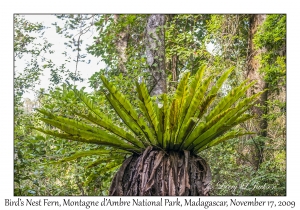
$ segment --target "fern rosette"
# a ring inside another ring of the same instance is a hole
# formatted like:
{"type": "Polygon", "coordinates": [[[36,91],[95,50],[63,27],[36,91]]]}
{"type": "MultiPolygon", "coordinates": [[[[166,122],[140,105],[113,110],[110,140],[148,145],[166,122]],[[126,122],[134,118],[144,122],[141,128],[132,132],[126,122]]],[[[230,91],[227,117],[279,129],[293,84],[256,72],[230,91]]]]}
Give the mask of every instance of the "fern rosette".
{"type": "Polygon", "coordinates": [[[202,66],[193,77],[188,72],[183,75],[173,96],[162,94],[155,99],[150,96],[145,83],[135,83],[139,101],[136,109],[123,94],[103,76],[100,77],[107,90],[106,98],[124,125],[120,127],[110,119],[94,105],[93,101],[82,91],[72,90],[88,109],[87,113],[81,113],[74,111],[75,115],[85,120],[81,121],[55,115],[44,109],[37,110],[45,115],[41,120],[59,129],[61,131],[47,130],[40,128],[35,129],[47,134],[70,140],[101,145],[100,150],[95,150],[79,152],[60,161],[67,161],[90,155],[98,155],[99,159],[89,165],[91,167],[113,159],[120,159],[131,156],[123,161],[112,161],[113,168],[120,168],[113,181],[110,194],[113,195],[204,195],[208,193],[211,176],[208,165],[199,155],[201,151],[233,138],[243,135],[253,134],[234,127],[239,124],[253,117],[248,111],[250,107],[254,105],[261,92],[250,97],[245,97],[245,93],[255,82],[249,83],[245,81],[231,90],[222,97],[217,97],[220,90],[233,69],[226,70],[216,81],[214,76],[204,77],[206,67],[202,66]],[[179,171],[168,172],[168,185],[161,181],[161,187],[155,187],[154,179],[163,179],[167,165],[177,167],[179,171]],[[193,172],[194,179],[201,181],[202,185],[193,190],[188,183],[193,182],[192,177],[193,172]],[[204,171],[200,178],[189,161],[197,165],[204,171]],[[152,171],[145,177],[143,170],[146,158],[150,158],[148,164],[148,170],[152,171]],[[136,168],[137,175],[128,175],[130,168],[136,168]],[[131,180],[130,186],[123,183],[135,177],[139,182],[131,180]],[[165,157],[171,154],[176,154],[173,161],[165,157]],[[180,167],[175,165],[174,159],[182,162],[180,167]],[[159,99],[161,106],[156,103],[159,99]],[[178,177],[186,181],[180,181],[178,177]],[[158,172],[156,176],[153,171],[158,172]]]}

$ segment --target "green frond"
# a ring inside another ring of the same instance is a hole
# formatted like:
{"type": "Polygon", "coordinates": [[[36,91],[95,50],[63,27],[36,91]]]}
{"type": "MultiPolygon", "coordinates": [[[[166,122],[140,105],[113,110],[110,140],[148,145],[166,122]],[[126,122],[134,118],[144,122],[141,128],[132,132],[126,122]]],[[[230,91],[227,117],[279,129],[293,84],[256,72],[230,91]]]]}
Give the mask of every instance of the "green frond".
{"type": "MultiPolygon", "coordinates": [[[[191,118],[196,117],[196,114],[198,110],[199,112],[199,108],[202,104],[202,109],[204,109],[204,105],[206,102],[204,104],[203,99],[205,96],[205,92],[206,92],[211,81],[213,77],[211,76],[204,80],[200,87],[199,86],[194,95],[190,95],[191,101],[189,105],[187,102],[186,107],[187,105],[186,113],[184,119],[182,123],[183,125],[187,123],[191,118]]],[[[185,129],[182,129],[180,134],[181,138],[186,131],[185,129]]]]}
{"type": "MultiPolygon", "coordinates": [[[[201,85],[196,91],[191,101],[191,103],[187,111],[187,113],[185,119],[187,120],[192,117],[194,117],[197,111],[198,111],[201,104],[205,104],[203,102],[203,98],[205,98],[205,94],[210,84],[213,77],[214,76],[211,76],[206,79],[205,79],[201,85]]],[[[213,94],[209,94],[212,95],[209,97],[213,96],[213,94]]]]}
{"type": "MultiPolygon", "coordinates": [[[[117,126],[103,113],[96,107],[94,105],[92,101],[81,91],[74,89],[74,92],[82,101],[88,108],[89,110],[87,115],[74,111],[75,114],[92,122],[95,124],[100,126],[104,128],[108,131],[139,147],[141,148],[145,148],[141,141],[140,141],[132,135],[121,128],[117,126]]],[[[44,110],[38,110],[38,111],[47,116],[51,118],[54,118],[53,114],[44,110]]],[[[91,127],[90,125],[90,129],[93,129],[92,125],[91,127]]]]}
{"type": "Polygon", "coordinates": [[[179,115],[178,116],[179,111],[179,107],[178,106],[179,102],[178,101],[179,99],[174,98],[171,104],[170,108],[169,121],[170,139],[168,147],[171,149],[175,148],[174,147],[175,139],[176,130],[177,126],[176,122],[177,123],[179,115]]]}
{"type": "MultiPolygon", "coordinates": [[[[101,145],[105,145],[113,147],[122,149],[133,152],[141,152],[140,148],[138,148],[134,146],[123,141],[115,136],[106,133],[106,132],[99,129],[98,133],[94,133],[90,131],[81,130],[76,127],[72,125],[70,125],[57,121],[49,119],[43,118],[41,118],[42,121],[60,129],[61,130],[65,132],[66,133],[60,133],[48,130],[46,130],[39,128],[33,128],[46,134],[47,134],[66,139],[71,140],[79,141],[80,142],[91,143],[101,145]]],[[[82,123],[79,122],[78,122],[77,126],[81,127],[82,123]]]]}
{"type": "Polygon", "coordinates": [[[162,115],[160,123],[163,124],[163,141],[162,148],[168,148],[170,144],[171,137],[170,124],[170,111],[168,98],[166,94],[162,94],[163,105],[162,110],[162,115]]]}
{"type": "Polygon", "coordinates": [[[230,91],[226,96],[221,99],[211,112],[210,110],[210,112],[206,118],[207,121],[211,120],[211,118],[221,111],[230,107],[242,97],[249,88],[255,84],[255,82],[253,82],[247,85],[248,80],[245,80],[245,81],[235,88],[230,91]]]}
{"type": "Polygon", "coordinates": [[[139,139],[145,146],[148,146],[152,144],[155,145],[156,141],[154,135],[144,121],[141,120],[143,119],[135,119],[119,105],[118,101],[110,94],[109,93],[106,97],[116,112],[123,121],[135,134],[139,139]]]}
{"type": "MultiPolygon", "coordinates": [[[[124,160],[124,156],[112,156],[108,157],[101,157],[87,165],[86,168],[91,168],[99,165],[104,163],[106,164],[113,161],[117,161],[119,165],[120,163],[120,166],[123,160],[124,160]]],[[[108,172],[109,172],[109,170],[105,171],[108,172]]],[[[108,169],[107,167],[106,169],[108,169]]]]}
{"type": "Polygon", "coordinates": [[[233,117],[225,123],[227,124],[231,124],[234,123],[237,118],[238,118],[244,113],[251,107],[255,104],[258,98],[264,91],[258,92],[260,93],[255,94],[248,98],[246,98],[239,102],[236,106],[237,111],[234,117],[233,117]]]}
{"type": "Polygon", "coordinates": [[[247,135],[256,134],[252,132],[243,132],[239,130],[236,130],[229,132],[215,139],[205,146],[200,148],[201,149],[197,150],[199,148],[195,147],[196,152],[194,153],[198,153],[204,150],[217,145],[218,144],[223,142],[229,139],[236,138],[240,136],[247,135]]]}
{"type": "Polygon", "coordinates": [[[137,138],[130,133],[128,132],[124,129],[116,125],[110,120],[105,120],[108,118],[102,118],[102,120],[99,116],[95,115],[89,111],[88,114],[82,114],[78,112],[75,112],[76,115],[81,117],[95,124],[120,137],[136,146],[140,148],[145,148],[145,147],[142,142],[137,139],[139,138],[137,138]]]}
{"type": "Polygon", "coordinates": [[[216,116],[211,120],[205,123],[201,123],[201,127],[200,125],[199,128],[195,129],[195,130],[189,137],[186,141],[183,148],[187,149],[188,150],[192,148],[194,146],[198,144],[200,138],[206,131],[210,129],[215,125],[221,120],[225,118],[224,117],[227,113],[231,111],[233,109],[228,109],[224,111],[216,116]]]}
{"type": "Polygon", "coordinates": [[[128,127],[132,127],[129,125],[133,122],[135,124],[134,129],[131,130],[138,136],[143,135],[144,135],[145,140],[142,142],[144,143],[148,141],[150,144],[155,145],[157,144],[157,140],[155,136],[146,123],[139,117],[137,113],[133,107],[123,94],[118,91],[115,86],[111,85],[106,79],[104,76],[101,76],[103,83],[110,93],[106,95],[108,100],[112,106],[128,127]]]}
{"type": "Polygon", "coordinates": [[[174,126],[172,130],[171,138],[173,142],[173,147],[176,149],[180,143],[178,140],[178,134],[185,116],[185,105],[187,101],[188,95],[189,97],[188,86],[188,80],[190,75],[189,71],[182,76],[182,77],[179,83],[176,91],[173,100],[175,104],[174,105],[176,108],[176,118],[172,118],[174,119],[174,126]]]}
{"type": "Polygon", "coordinates": [[[179,137],[181,140],[180,144],[180,148],[184,148],[183,147],[185,143],[185,146],[191,144],[193,141],[192,137],[194,136],[190,137],[191,134],[195,134],[195,128],[208,108],[209,106],[212,102],[215,99],[216,95],[208,95],[201,103],[198,109],[195,114],[196,114],[196,116],[189,119],[189,120],[185,126],[184,124],[182,131],[179,136],[179,137]]]}
{"type": "MultiPolygon", "coordinates": [[[[202,134],[194,140],[194,145],[198,147],[201,147],[205,145],[211,141],[209,140],[211,140],[217,137],[223,133],[223,131],[220,131],[224,125],[227,120],[231,118],[230,117],[234,116],[234,115],[237,111],[236,107],[235,109],[232,109],[228,112],[219,120],[214,124],[209,127],[207,126],[206,130],[205,128],[202,134]]],[[[233,126],[229,126],[231,127],[225,128],[228,130],[233,126]]],[[[208,124],[210,124],[209,122],[208,124]]]]}
{"type": "Polygon", "coordinates": [[[138,115],[134,108],[129,101],[121,92],[117,90],[117,88],[108,82],[106,78],[102,75],[100,77],[104,85],[110,93],[115,99],[119,104],[119,106],[123,108],[125,112],[129,115],[136,121],[138,121],[138,115]]]}
{"type": "Polygon", "coordinates": [[[235,108],[231,110],[227,113],[216,123],[210,127],[208,127],[209,129],[205,131],[195,140],[194,141],[194,147],[199,148],[199,149],[207,144],[211,141],[224,133],[236,125],[242,122],[251,118],[252,117],[248,115],[244,115],[242,118],[241,116],[249,107],[248,108],[250,102],[256,99],[255,97],[252,97],[245,99],[238,104],[235,108]],[[239,119],[238,123],[236,120],[239,119]]]}
{"type": "Polygon", "coordinates": [[[212,95],[217,94],[217,93],[222,86],[223,84],[230,74],[234,69],[234,67],[231,68],[226,71],[221,76],[217,81],[215,85],[214,85],[209,93],[210,94],[212,95]]]}
{"type": "Polygon", "coordinates": [[[143,112],[144,115],[147,119],[151,126],[154,130],[158,141],[160,145],[162,145],[162,141],[163,135],[160,124],[159,117],[159,110],[157,104],[153,102],[145,84],[143,82],[142,84],[136,83],[137,90],[139,99],[140,99],[139,103],[140,107],[143,112]]]}
{"type": "MultiPolygon", "coordinates": [[[[199,95],[195,94],[197,90],[201,91],[199,93],[205,92],[205,88],[201,90],[199,88],[202,83],[202,79],[206,66],[203,65],[196,73],[192,79],[192,80],[189,85],[188,90],[188,96],[186,97],[185,98],[183,105],[182,116],[179,125],[180,123],[178,131],[181,131],[182,127],[182,126],[186,120],[187,119],[189,119],[193,114],[191,113],[195,113],[192,111],[196,110],[197,106],[194,105],[196,104],[200,104],[200,100],[201,100],[199,95]],[[194,107],[190,108],[191,103],[194,98],[196,98],[196,103],[194,100],[192,104],[192,106],[194,107]]],[[[208,80],[204,82],[204,87],[206,83],[208,85],[210,80],[208,78],[208,80]]],[[[179,137],[178,137],[179,139],[181,138],[179,137]]]]}
{"type": "Polygon", "coordinates": [[[116,170],[122,165],[123,161],[122,159],[115,159],[117,160],[110,161],[105,167],[105,168],[100,171],[98,175],[99,176],[109,173],[116,170]]]}
{"type": "Polygon", "coordinates": [[[96,107],[94,105],[92,101],[81,91],[74,90],[75,93],[83,102],[89,109],[89,111],[87,115],[83,114],[80,113],[75,111],[75,114],[90,121],[103,128],[119,136],[120,137],[141,148],[145,148],[141,141],[130,133],[114,124],[111,119],[110,119],[96,107]]]}
{"type": "Polygon", "coordinates": [[[43,114],[51,119],[55,118],[55,114],[54,116],[51,112],[46,111],[48,110],[42,109],[36,109],[36,111],[41,112],[39,113],[43,114]]]}
{"type": "Polygon", "coordinates": [[[244,112],[248,110],[250,106],[254,104],[258,96],[263,93],[259,93],[241,101],[237,104],[235,108],[231,108],[224,111],[219,114],[214,116],[210,121],[203,122],[198,125],[193,131],[191,135],[185,140],[183,148],[189,150],[194,148],[199,149],[206,145],[211,141],[223,134],[230,129],[238,124],[247,120],[251,118],[252,116],[248,114],[243,115],[244,112]]]}
{"type": "Polygon", "coordinates": [[[52,162],[49,163],[52,164],[56,164],[64,162],[66,162],[78,159],[78,158],[90,156],[96,155],[97,156],[103,156],[107,158],[107,156],[113,158],[115,158],[121,154],[125,155],[126,154],[131,154],[123,150],[112,150],[102,149],[98,149],[96,150],[80,151],[68,157],[66,157],[60,160],[52,162]]]}

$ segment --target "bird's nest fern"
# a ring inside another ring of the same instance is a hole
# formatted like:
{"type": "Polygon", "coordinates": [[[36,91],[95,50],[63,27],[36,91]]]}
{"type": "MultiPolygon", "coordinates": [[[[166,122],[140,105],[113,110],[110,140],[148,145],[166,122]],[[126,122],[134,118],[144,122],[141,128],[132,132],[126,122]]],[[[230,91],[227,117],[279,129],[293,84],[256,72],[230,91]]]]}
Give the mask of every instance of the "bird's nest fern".
{"type": "Polygon", "coordinates": [[[150,96],[145,83],[136,83],[136,88],[138,95],[139,107],[134,107],[126,97],[113,85],[103,76],[100,76],[107,91],[106,98],[127,129],[119,126],[104,114],[83,91],[73,90],[76,96],[82,100],[88,110],[87,114],[74,111],[74,114],[86,121],[80,121],[52,114],[49,110],[43,109],[38,109],[39,112],[46,116],[40,120],[61,130],[47,130],[37,127],[35,129],[46,134],[70,140],[101,145],[101,149],[95,150],[78,152],[71,156],[61,160],[59,162],[72,160],[81,157],[93,155],[98,155],[99,159],[89,165],[94,166],[106,160],[115,158],[120,160],[126,154],[141,153],[149,146],[166,151],[182,151],[186,150],[196,154],[206,149],[216,145],[229,139],[250,133],[233,127],[253,117],[246,111],[255,103],[261,92],[250,97],[245,97],[245,93],[254,83],[245,81],[221,97],[216,96],[227,78],[233,69],[226,70],[216,81],[215,76],[203,77],[206,68],[203,65],[195,75],[191,76],[189,72],[185,73],[181,79],[175,92],[172,96],[165,94],[158,96],[155,100],[150,96]]]}

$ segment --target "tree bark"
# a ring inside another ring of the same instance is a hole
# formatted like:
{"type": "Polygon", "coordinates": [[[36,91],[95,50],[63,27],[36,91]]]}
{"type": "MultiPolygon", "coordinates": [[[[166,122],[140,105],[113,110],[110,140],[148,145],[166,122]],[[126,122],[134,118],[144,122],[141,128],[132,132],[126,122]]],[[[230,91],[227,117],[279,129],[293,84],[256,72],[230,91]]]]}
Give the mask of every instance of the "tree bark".
{"type": "MultiPolygon", "coordinates": [[[[250,15],[250,22],[249,45],[249,53],[247,74],[246,77],[251,81],[256,80],[257,82],[253,87],[248,90],[247,95],[250,96],[255,94],[267,88],[268,84],[264,81],[263,76],[259,71],[260,66],[260,62],[256,57],[262,53],[262,49],[255,49],[253,40],[256,33],[260,25],[262,25],[266,19],[266,15],[261,14],[257,15],[250,15]]],[[[267,137],[267,130],[268,124],[267,120],[262,116],[267,113],[266,103],[268,98],[268,93],[266,90],[260,97],[256,104],[258,106],[253,106],[252,111],[257,117],[257,124],[255,127],[257,135],[261,137],[267,137]]],[[[257,170],[258,169],[263,160],[264,141],[256,141],[255,144],[254,154],[252,159],[257,170]]]]}
{"type": "Polygon", "coordinates": [[[171,68],[172,74],[172,79],[173,81],[177,81],[177,65],[178,57],[177,55],[173,55],[172,58],[172,70],[171,68]]]}
{"type": "Polygon", "coordinates": [[[152,77],[149,84],[150,94],[151,96],[156,95],[162,94],[167,92],[166,78],[165,67],[165,50],[164,33],[165,15],[160,15],[156,14],[154,15],[150,15],[147,22],[146,29],[146,35],[145,39],[146,47],[146,51],[147,63],[149,67],[149,71],[152,77]]]}
{"type": "Polygon", "coordinates": [[[111,185],[109,194],[113,196],[190,196],[198,196],[200,195],[205,196],[209,195],[211,178],[212,180],[211,173],[209,166],[204,159],[198,156],[189,154],[189,151],[177,152],[172,152],[166,153],[166,152],[149,147],[140,155],[134,155],[125,160],[121,167],[114,177],[111,185]]]}
{"type": "MultiPolygon", "coordinates": [[[[121,73],[126,74],[127,72],[126,66],[127,58],[126,51],[128,40],[129,35],[128,30],[128,25],[126,28],[119,32],[115,45],[116,45],[116,49],[118,53],[119,57],[118,62],[119,71],[120,69],[121,73]]],[[[119,18],[119,15],[114,15],[114,19],[115,23],[117,23],[119,18]]]]}

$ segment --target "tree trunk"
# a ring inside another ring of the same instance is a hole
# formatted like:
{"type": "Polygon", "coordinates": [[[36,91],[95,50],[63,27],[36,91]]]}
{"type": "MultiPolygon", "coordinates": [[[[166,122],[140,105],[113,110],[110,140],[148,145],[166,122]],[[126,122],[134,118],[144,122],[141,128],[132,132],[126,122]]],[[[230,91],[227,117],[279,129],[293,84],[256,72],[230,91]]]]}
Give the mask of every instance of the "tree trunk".
{"type": "Polygon", "coordinates": [[[126,159],[121,167],[114,177],[111,185],[109,194],[115,196],[190,196],[209,195],[211,176],[211,172],[209,167],[205,160],[200,157],[190,154],[189,151],[179,152],[167,152],[148,147],[140,156],[136,154],[126,159]]]}
{"type": "Polygon", "coordinates": [[[178,57],[176,54],[172,56],[172,70],[171,68],[172,74],[172,79],[173,81],[177,81],[177,74],[178,76],[177,71],[177,65],[178,57]]]}
{"type": "MultiPolygon", "coordinates": [[[[118,37],[115,44],[116,45],[116,49],[118,53],[119,56],[118,63],[119,70],[124,74],[128,73],[125,65],[127,61],[126,48],[127,48],[128,38],[129,37],[128,30],[128,25],[126,28],[119,32],[118,37]]],[[[114,19],[115,23],[117,23],[119,18],[119,15],[114,15],[114,19]]]]}
{"type": "Polygon", "coordinates": [[[157,15],[150,15],[147,22],[146,29],[146,39],[145,37],[147,63],[149,67],[149,71],[151,75],[149,86],[150,94],[151,96],[155,95],[159,95],[167,92],[166,78],[165,67],[165,50],[164,33],[165,15],[161,15],[155,14],[157,15]]]}
{"type": "MultiPolygon", "coordinates": [[[[263,76],[259,71],[260,66],[260,62],[256,57],[262,53],[262,50],[258,49],[255,49],[253,40],[254,36],[257,31],[259,26],[262,25],[266,18],[266,15],[258,14],[260,15],[252,15],[250,18],[250,22],[249,45],[249,51],[250,55],[248,61],[248,66],[247,73],[246,77],[251,81],[256,80],[257,82],[252,88],[248,90],[247,95],[250,96],[255,94],[267,88],[268,84],[264,81],[263,76]]],[[[266,104],[268,97],[268,93],[266,90],[260,97],[256,105],[258,106],[253,106],[252,111],[257,117],[257,124],[255,127],[257,134],[262,137],[267,137],[267,130],[268,124],[267,120],[262,116],[267,113],[266,104]]],[[[255,167],[258,169],[263,160],[264,141],[256,141],[255,144],[253,159],[255,167]]]]}

